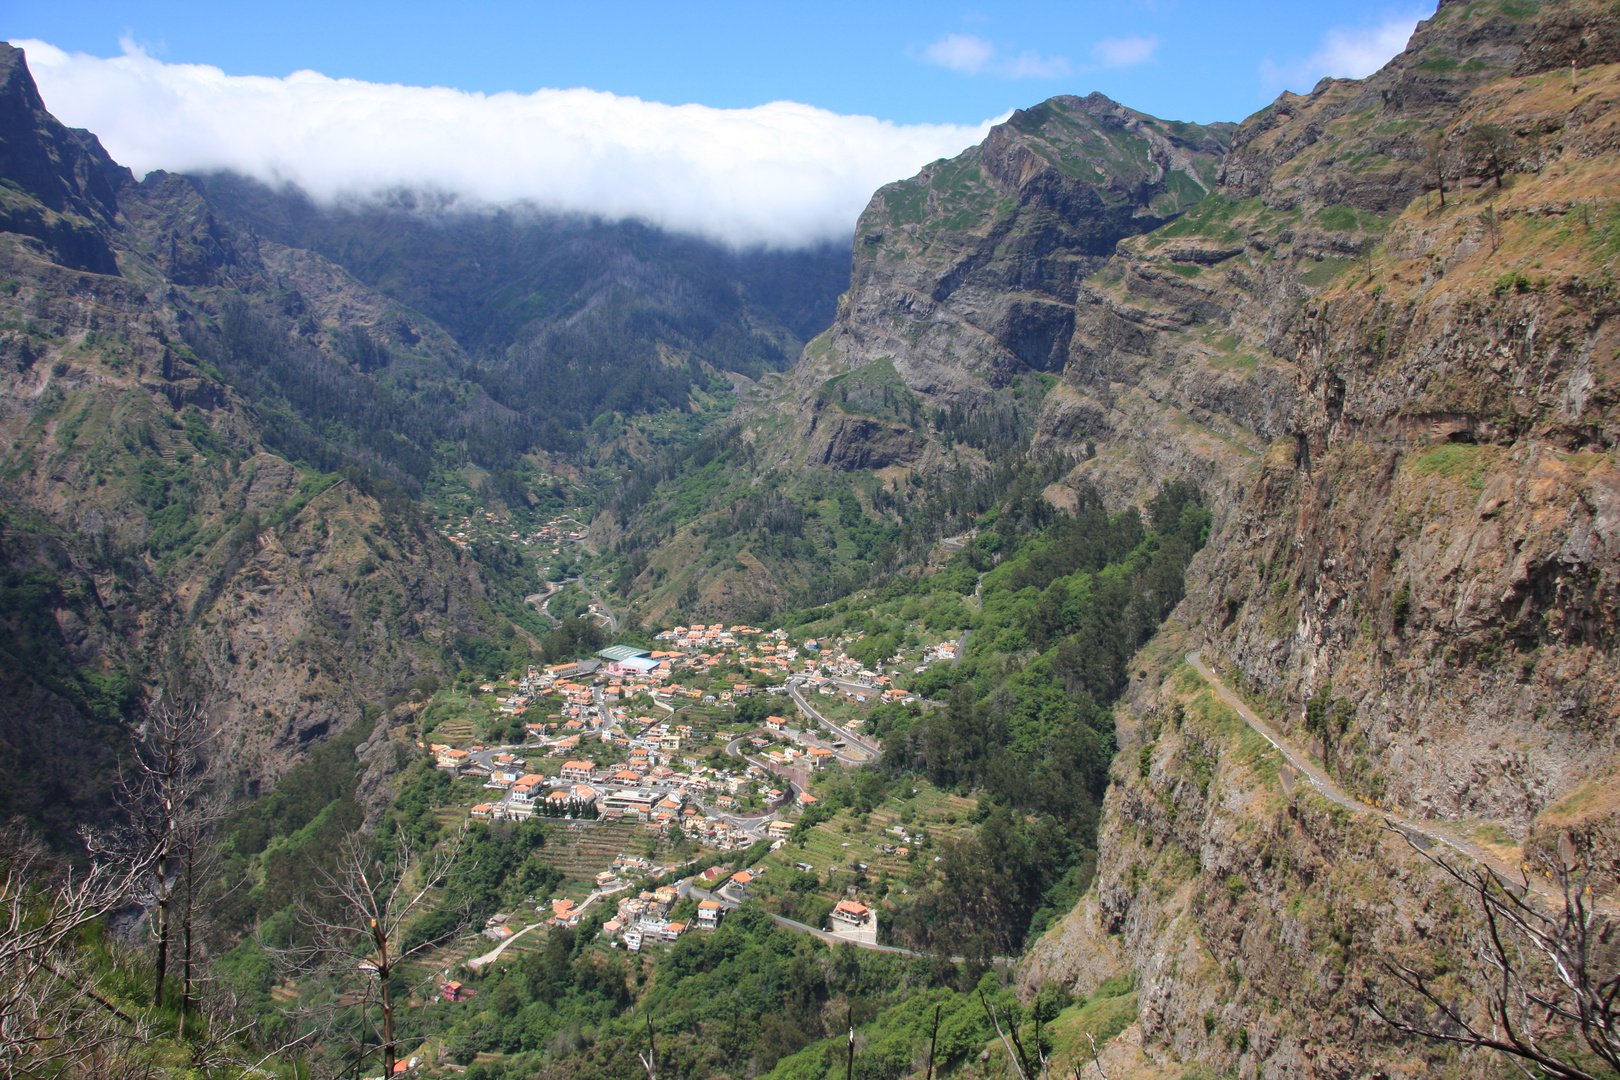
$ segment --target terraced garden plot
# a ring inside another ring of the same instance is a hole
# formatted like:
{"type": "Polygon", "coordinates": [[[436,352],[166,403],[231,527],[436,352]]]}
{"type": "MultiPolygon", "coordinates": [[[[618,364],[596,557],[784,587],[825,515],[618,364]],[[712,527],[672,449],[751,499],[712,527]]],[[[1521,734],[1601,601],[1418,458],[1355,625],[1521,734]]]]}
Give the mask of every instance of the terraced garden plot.
{"type": "Polygon", "coordinates": [[[553,825],[547,828],[547,845],[535,854],[541,861],[561,871],[573,882],[583,882],[593,886],[596,874],[611,867],[618,854],[642,854],[651,835],[639,822],[591,823],[577,831],[553,825]]]}
{"type": "Polygon", "coordinates": [[[434,817],[440,828],[452,833],[459,828],[466,814],[466,809],[455,806],[444,806],[436,808],[433,812],[434,817]]]}
{"type": "Polygon", "coordinates": [[[710,730],[727,727],[735,723],[733,712],[730,707],[716,706],[688,705],[679,709],[670,719],[671,724],[687,724],[697,729],[710,730]]]}
{"type": "Polygon", "coordinates": [[[475,733],[475,726],[472,720],[465,716],[444,720],[430,732],[431,739],[436,742],[457,745],[473,740],[475,733]]]}
{"type": "Polygon", "coordinates": [[[407,986],[422,987],[417,992],[420,997],[434,992],[429,984],[432,977],[448,969],[454,971],[468,959],[488,951],[494,945],[488,939],[469,931],[466,935],[440,948],[429,950],[400,966],[399,970],[407,986]]]}
{"type": "Polygon", "coordinates": [[[807,834],[803,849],[793,842],[767,857],[764,866],[790,868],[796,863],[808,863],[822,876],[834,865],[841,867],[824,895],[836,900],[853,877],[850,864],[857,861],[867,864],[866,876],[873,882],[886,872],[891,881],[901,882],[917,868],[918,860],[931,861],[932,853],[919,851],[915,842],[907,844],[887,829],[899,825],[903,808],[910,811],[911,822],[904,827],[913,838],[925,831],[934,845],[969,828],[970,817],[977,801],[945,792],[917,779],[911,789],[918,793],[902,801],[893,797],[870,813],[864,826],[855,826],[852,812],[845,810],[807,834]],[[878,845],[908,846],[914,854],[909,857],[879,852],[878,845]],[[844,825],[851,824],[851,832],[843,832],[844,825]]]}
{"type": "Polygon", "coordinates": [[[805,836],[803,849],[796,842],[786,845],[765,860],[789,867],[798,862],[811,864],[821,874],[831,866],[847,867],[853,860],[875,865],[878,856],[870,838],[863,838],[859,833],[843,834],[838,827],[838,818],[832,823],[817,826],[805,836]]]}

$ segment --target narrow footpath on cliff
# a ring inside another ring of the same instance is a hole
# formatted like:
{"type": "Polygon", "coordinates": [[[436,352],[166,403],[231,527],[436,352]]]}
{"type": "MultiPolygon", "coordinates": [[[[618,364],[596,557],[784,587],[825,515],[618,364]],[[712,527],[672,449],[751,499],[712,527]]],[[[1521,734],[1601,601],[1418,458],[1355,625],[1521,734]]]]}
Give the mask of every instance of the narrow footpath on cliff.
{"type": "MultiPolygon", "coordinates": [[[[1186,655],[1187,662],[1210,684],[1222,701],[1231,706],[1246,724],[1267,740],[1283,757],[1288,766],[1327,799],[1357,813],[1380,815],[1389,827],[1400,832],[1419,850],[1427,852],[1437,843],[1488,869],[1506,882],[1524,884],[1533,892],[1556,906],[1564,900],[1562,894],[1550,883],[1515,866],[1437,822],[1410,818],[1390,809],[1373,806],[1345,791],[1301,750],[1286,739],[1246,705],[1202,659],[1201,650],[1194,650],[1186,655]]],[[[1620,915],[1620,905],[1613,902],[1589,900],[1590,909],[1606,915],[1620,915]]]]}

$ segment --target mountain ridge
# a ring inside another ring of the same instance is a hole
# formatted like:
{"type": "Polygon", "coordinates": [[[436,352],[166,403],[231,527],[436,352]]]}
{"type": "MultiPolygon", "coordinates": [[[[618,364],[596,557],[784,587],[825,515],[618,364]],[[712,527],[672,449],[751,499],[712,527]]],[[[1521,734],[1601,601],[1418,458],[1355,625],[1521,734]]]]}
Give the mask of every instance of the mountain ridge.
{"type": "MultiPolygon", "coordinates": [[[[730,390],[724,366],[768,365],[795,339],[727,275],[750,274],[796,320],[827,291],[814,280],[826,252],[771,263],[628,225],[614,233],[622,249],[684,250],[702,278],[695,290],[666,270],[672,331],[633,332],[617,357],[636,356],[654,379],[599,367],[583,414],[550,416],[517,394],[514,408],[492,397],[491,350],[470,351],[430,315],[374,287],[322,253],[281,243],[260,215],[241,212],[245,181],[155,172],[139,181],[108,157],[91,134],[66,129],[45,110],[20,49],[0,50],[0,202],[4,207],[0,303],[0,414],[5,475],[7,625],[13,636],[0,728],[10,769],[39,779],[13,787],[7,812],[49,816],[60,832],[100,811],[126,726],[156,686],[192,694],[233,733],[231,767],[246,793],[270,783],[318,743],[419,686],[452,675],[468,655],[528,654],[549,623],[521,603],[539,590],[539,564],[521,544],[452,545],[423,514],[423,494],[464,486],[504,514],[565,505],[606,461],[574,460],[583,447],[620,462],[661,439],[656,412],[686,416],[698,397],[730,390]],[[64,788],[59,753],[86,762],[90,782],[64,788]],[[730,334],[710,362],[685,351],[730,334]],[[718,297],[731,306],[706,315],[700,306],[718,297]]],[[[253,196],[272,206],[303,205],[321,229],[337,227],[296,195],[262,190],[253,196]]],[[[518,252],[505,271],[521,305],[526,254],[518,252]]],[[[638,314],[598,314],[597,327],[631,327],[638,314]]],[[[526,382],[522,356],[505,358],[509,381],[526,382]]],[[[578,237],[581,226],[561,221],[549,235],[578,237]]],[[[601,246],[590,257],[609,265],[618,256],[601,246]]]]}

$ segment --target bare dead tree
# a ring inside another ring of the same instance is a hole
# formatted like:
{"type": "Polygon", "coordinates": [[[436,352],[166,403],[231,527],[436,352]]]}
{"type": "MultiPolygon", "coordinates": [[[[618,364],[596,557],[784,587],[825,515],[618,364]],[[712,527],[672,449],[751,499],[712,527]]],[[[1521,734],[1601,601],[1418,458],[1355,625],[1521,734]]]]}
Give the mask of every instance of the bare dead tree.
{"type": "Polygon", "coordinates": [[[253,1050],[260,1030],[254,1020],[241,1020],[241,1009],[234,991],[214,980],[202,980],[196,988],[195,1010],[200,1023],[193,1024],[188,1042],[191,1068],[209,1080],[234,1080],[254,1074],[268,1061],[282,1058],[301,1049],[320,1032],[314,1028],[265,1048],[262,1044],[253,1050]]]}
{"type": "Polygon", "coordinates": [[[851,1003],[848,1012],[848,1036],[846,1058],[846,1080],[853,1080],[853,1063],[855,1051],[856,1034],[853,1022],[853,1008],[851,1003]]]}
{"type": "Polygon", "coordinates": [[[1490,241],[1492,253],[1495,254],[1499,249],[1501,238],[1499,217],[1492,207],[1488,207],[1477,216],[1487,239],[1490,241]]]}
{"type": "Polygon", "coordinates": [[[1370,1007],[1392,1029],[1443,1043],[1496,1050],[1532,1076],[1525,1063],[1561,1080],[1598,1080],[1588,1066],[1593,1058],[1620,1073],[1620,972],[1613,940],[1614,924],[1592,907],[1590,845],[1567,834],[1560,839],[1549,891],[1524,872],[1516,882],[1483,867],[1464,869],[1414,844],[1408,834],[1387,823],[1431,863],[1471,895],[1484,918],[1483,932],[1473,949],[1474,968],[1458,979],[1385,957],[1380,963],[1384,971],[1413,997],[1403,1004],[1376,989],[1367,1000],[1370,1007]]]}
{"type": "Polygon", "coordinates": [[[321,966],[345,982],[359,973],[365,978],[356,1000],[364,1025],[372,1026],[371,1011],[380,1012],[380,1041],[385,1076],[392,1075],[397,1055],[394,979],[402,964],[442,941],[441,937],[405,946],[405,928],[432,905],[432,894],[453,878],[466,836],[465,827],[454,839],[429,853],[418,852],[403,834],[397,836],[389,861],[375,859],[368,838],[356,833],[344,842],[335,870],[319,870],[323,904],[302,906],[297,920],[311,932],[310,944],[284,953],[305,971],[321,966]]]}
{"type": "Polygon", "coordinates": [[[1425,183],[1427,187],[1438,192],[1440,209],[1445,208],[1446,184],[1453,165],[1453,155],[1450,151],[1443,131],[1434,131],[1425,136],[1423,143],[1425,174],[1425,183]]]}
{"type": "Polygon", "coordinates": [[[647,1054],[643,1055],[638,1052],[638,1057],[641,1061],[650,1080],[657,1080],[657,1056],[655,1036],[652,1018],[649,1012],[647,1023],[649,1042],[649,1049],[647,1054]]]}
{"type": "Polygon", "coordinates": [[[979,994],[982,1008],[990,1019],[1011,1060],[1020,1080],[1047,1080],[1049,1063],[1041,1036],[1039,1012],[1036,1016],[1036,1051],[1033,1056],[1027,1052],[1022,1041],[1016,1019],[1010,1015],[1004,1031],[999,1013],[981,990],[979,994]]]}
{"type": "Polygon", "coordinates": [[[192,1003],[193,982],[191,917],[197,885],[196,853],[221,811],[208,797],[211,784],[207,755],[219,735],[207,713],[194,705],[160,696],[149,708],[137,736],[132,763],[121,778],[119,794],[133,834],[130,847],[153,854],[138,897],[147,910],[155,949],[153,1005],[162,1008],[169,971],[176,902],[182,904],[185,984],[182,995],[182,1011],[192,1003]]]}
{"type": "Polygon", "coordinates": [[[246,880],[222,883],[220,855],[213,829],[225,815],[226,803],[215,789],[203,798],[186,823],[184,853],[179,877],[182,993],[179,1035],[184,1040],[190,1031],[192,1017],[199,1016],[213,1024],[222,1019],[228,1020],[233,1014],[219,1011],[220,998],[216,995],[211,1000],[214,1007],[205,1009],[203,990],[210,978],[204,959],[202,944],[213,921],[209,905],[217,903],[248,884],[246,880]]]}
{"type": "MultiPolygon", "coordinates": [[[[1092,1061],[1100,1080],[1109,1080],[1101,1064],[1099,1048],[1092,1033],[1088,1029],[1086,1033],[1092,1056],[1092,1061]]],[[[1075,1080],[1082,1080],[1082,1067],[1077,1065],[1074,1069],[1075,1080]]]]}
{"type": "Polygon", "coordinates": [[[132,1006],[122,1002],[87,961],[79,942],[86,927],[131,902],[150,869],[150,852],[129,860],[97,859],[84,868],[50,856],[20,823],[0,835],[0,1080],[47,1075],[69,1077],[122,1075],[129,1062],[128,1051],[148,1038],[147,1020],[132,1006]]]}

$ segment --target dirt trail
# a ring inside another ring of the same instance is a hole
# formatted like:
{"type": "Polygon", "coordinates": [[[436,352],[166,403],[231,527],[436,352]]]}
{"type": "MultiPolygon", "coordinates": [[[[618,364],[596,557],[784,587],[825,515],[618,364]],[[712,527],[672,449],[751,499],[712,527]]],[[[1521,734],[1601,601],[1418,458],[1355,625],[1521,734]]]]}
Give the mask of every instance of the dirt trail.
{"type": "MultiPolygon", "coordinates": [[[[1426,851],[1439,844],[1487,868],[1508,882],[1523,883],[1527,879],[1522,870],[1442,824],[1429,820],[1413,819],[1390,809],[1371,806],[1344,791],[1299,748],[1293,745],[1248,707],[1201,658],[1201,649],[1187,653],[1187,661],[1215,690],[1218,696],[1235,710],[1245,723],[1267,740],[1280,753],[1291,768],[1328,800],[1358,813],[1379,815],[1392,827],[1402,832],[1418,849],[1426,851]]],[[[1562,894],[1550,883],[1532,874],[1528,879],[1529,890],[1551,903],[1562,903],[1562,894]]],[[[1591,902],[1591,909],[1610,916],[1620,915],[1620,905],[1607,901],[1591,902]]]]}

